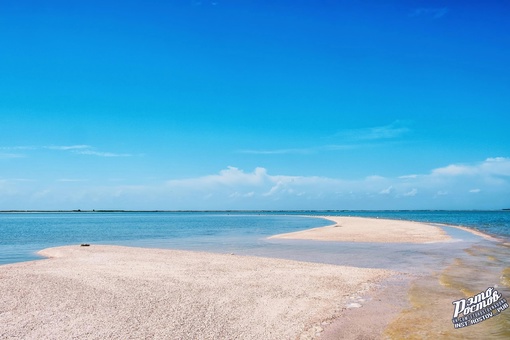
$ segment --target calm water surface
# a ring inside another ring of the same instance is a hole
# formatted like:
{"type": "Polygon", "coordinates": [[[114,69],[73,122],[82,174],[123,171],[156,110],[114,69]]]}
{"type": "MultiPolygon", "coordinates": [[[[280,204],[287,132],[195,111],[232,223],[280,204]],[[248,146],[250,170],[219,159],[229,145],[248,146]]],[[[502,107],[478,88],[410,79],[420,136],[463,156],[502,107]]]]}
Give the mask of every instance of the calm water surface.
{"type": "Polygon", "coordinates": [[[139,213],[8,213],[0,214],[0,264],[33,260],[40,258],[34,253],[41,249],[63,245],[84,243],[107,244],[184,249],[222,252],[232,252],[233,250],[256,247],[267,237],[271,235],[327,225],[332,223],[327,220],[269,214],[183,213],[139,213]]]}
{"type": "MultiPolygon", "coordinates": [[[[35,252],[45,248],[64,245],[85,243],[180,249],[262,256],[351,266],[392,269],[419,279],[410,291],[410,298],[415,301],[423,301],[421,315],[415,311],[408,313],[406,325],[417,325],[424,319],[434,320],[438,312],[437,305],[430,305],[430,301],[441,300],[441,310],[451,310],[451,301],[485,290],[488,286],[496,287],[510,301],[510,211],[341,211],[302,212],[226,213],[134,213],[0,213],[0,265],[39,259],[35,252]],[[271,235],[330,225],[330,221],[319,218],[304,217],[300,215],[327,215],[372,217],[409,220],[439,224],[455,240],[447,243],[417,244],[389,244],[266,239],[271,235]],[[444,224],[467,226],[498,237],[503,241],[493,242],[444,224]]],[[[463,331],[454,330],[447,315],[440,320],[429,322],[422,331],[424,335],[443,334],[449,338],[486,338],[505,339],[510,338],[510,310],[496,317],[463,331]]],[[[399,325],[394,334],[416,334],[415,326],[404,329],[399,325]]]]}
{"type": "MultiPolygon", "coordinates": [[[[436,253],[438,258],[444,256],[440,249],[446,250],[443,245],[420,245],[404,244],[397,247],[393,244],[343,243],[340,247],[338,243],[310,241],[266,240],[271,235],[328,225],[332,222],[322,219],[304,217],[300,215],[328,215],[373,217],[399,219],[467,226],[502,237],[510,238],[510,212],[506,211],[364,211],[322,212],[304,212],[224,213],[174,213],[170,212],[146,213],[133,212],[117,213],[0,213],[0,264],[12,263],[37,259],[36,251],[50,247],[72,244],[87,243],[183,249],[291,258],[304,260],[365,266],[390,267],[394,268],[405,266],[424,251],[436,253]],[[374,256],[378,255],[378,261],[365,260],[374,256]],[[368,256],[359,258],[360,251],[368,256]]],[[[454,228],[444,228],[448,233],[462,241],[446,247],[452,252],[463,248],[480,239],[454,228]]]]}

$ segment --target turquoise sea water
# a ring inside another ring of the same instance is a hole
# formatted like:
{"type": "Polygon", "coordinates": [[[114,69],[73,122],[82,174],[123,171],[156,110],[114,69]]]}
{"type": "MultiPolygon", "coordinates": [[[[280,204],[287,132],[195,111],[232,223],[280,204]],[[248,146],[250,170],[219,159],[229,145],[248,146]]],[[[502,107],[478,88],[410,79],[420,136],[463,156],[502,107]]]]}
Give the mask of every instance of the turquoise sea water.
{"type": "Polygon", "coordinates": [[[231,252],[240,248],[245,249],[256,247],[262,240],[271,235],[327,225],[330,221],[293,216],[281,216],[273,214],[227,213],[181,213],[161,212],[155,213],[133,212],[123,213],[0,213],[0,264],[12,263],[37,259],[36,251],[46,248],[64,245],[86,243],[168,248],[224,252],[231,252]]]}
{"type": "MultiPolygon", "coordinates": [[[[322,219],[308,218],[297,215],[336,215],[372,217],[400,219],[468,226],[498,236],[510,238],[510,211],[326,211],[298,212],[216,212],[212,213],[198,212],[181,213],[167,212],[75,213],[0,213],[0,264],[11,263],[39,259],[35,252],[45,248],[69,244],[90,243],[169,248],[276,256],[335,263],[328,255],[332,252],[345,254],[346,247],[340,248],[321,242],[321,246],[317,248],[317,242],[301,242],[267,241],[266,236],[328,225],[332,222],[322,219]],[[305,254],[317,253],[312,257],[305,254]]],[[[356,245],[352,244],[349,248],[354,253],[361,247],[370,247],[366,244],[356,245]]],[[[408,251],[416,252],[416,246],[408,251]]],[[[453,233],[460,233],[455,230],[449,230],[453,233]]],[[[382,244],[377,248],[385,248],[382,244]]],[[[466,240],[468,235],[464,233],[466,240]]]]}

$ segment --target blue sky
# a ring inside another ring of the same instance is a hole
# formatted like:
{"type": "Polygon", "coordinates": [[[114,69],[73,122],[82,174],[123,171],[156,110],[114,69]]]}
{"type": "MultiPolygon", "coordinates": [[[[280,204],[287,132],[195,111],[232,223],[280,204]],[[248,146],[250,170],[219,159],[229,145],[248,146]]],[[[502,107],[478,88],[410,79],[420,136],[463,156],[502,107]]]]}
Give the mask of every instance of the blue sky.
{"type": "Polygon", "coordinates": [[[50,1],[3,0],[0,4],[0,209],[489,209],[510,208],[510,22],[510,6],[503,1],[366,1],[362,0],[226,1],[50,1]]]}

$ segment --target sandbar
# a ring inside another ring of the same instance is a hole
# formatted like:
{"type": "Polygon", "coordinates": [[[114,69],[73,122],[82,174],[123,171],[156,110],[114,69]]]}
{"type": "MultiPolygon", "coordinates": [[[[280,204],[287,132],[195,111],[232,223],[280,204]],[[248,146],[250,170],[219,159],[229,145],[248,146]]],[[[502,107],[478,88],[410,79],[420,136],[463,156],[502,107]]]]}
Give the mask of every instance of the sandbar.
{"type": "Polygon", "coordinates": [[[409,221],[359,217],[329,216],[319,216],[322,218],[330,220],[335,223],[329,226],[282,234],[272,236],[269,238],[327,241],[358,242],[408,243],[423,243],[444,242],[451,241],[451,237],[446,232],[440,228],[431,224],[409,221]]]}
{"type": "Polygon", "coordinates": [[[160,249],[92,245],[86,248],[76,245],[46,249],[40,252],[49,259],[0,266],[0,338],[47,339],[169,339],[314,339],[330,321],[335,319],[352,304],[352,298],[362,296],[381,281],[395,274],[389,270],[360,268],[246,256],[160,249]]]}

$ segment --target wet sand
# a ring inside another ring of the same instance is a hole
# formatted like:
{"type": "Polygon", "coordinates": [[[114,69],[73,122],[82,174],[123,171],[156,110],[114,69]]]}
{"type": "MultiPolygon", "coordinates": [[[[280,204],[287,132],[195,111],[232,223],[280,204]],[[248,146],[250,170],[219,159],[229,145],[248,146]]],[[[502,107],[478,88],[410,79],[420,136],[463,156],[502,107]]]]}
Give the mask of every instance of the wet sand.
{"type": "Polygon", "coordinates": [[[510,248],[501,242],[498,243],[483,241],[473,245],[462,252],[451,254],[452,260],[450,265],[430,275],[419,277],[412,282],[407,295],[409,303],[386,328],[384,332],[384,337],[391,338],[414,338],[433,339],[438,337],[446,339],[510,339],[510,308],[499,313],[492,309],[493,316],[487,320],[461,328],[455,328],[452,322],[454,310],[453,301],[474,296],[490,287],[494,287],[506,301],[510,301],[510,281],[508,280],[510,272],[510,248]]]}
{"type": "MultiPolygon", "coordinates": [[[[472,296],[491,287],[495,287],[508,302],[510,295],[510,243],[467,227],[392,220],[322,216],[336,223],[334,225],[297,232],[273,236],[271,239],[331,241],[337,241],[340,248],[353,248],[356,243],[369,246],[374,265],[384,263],[376,257],[377,252],[385,258],[398,254],[414,255],[402,266],[397,266],[401,276],[395,276],[384,282],[381,287],[362,299],[362,308],[346,310],[322,334],[321,339],[433,339],[437,338],[460,339],[510,339],[510,308],[487,320],[464,328],[456,329],[451,320],[454,312],[453,301],[472,296]],[[393,252],[388,252],[386,248],[392,244],[393,252]]],[[[386,264],[383,268],[395,268],[386,264]]],[[[364,251],[360,255],[369,253],[364,251]]]]}

